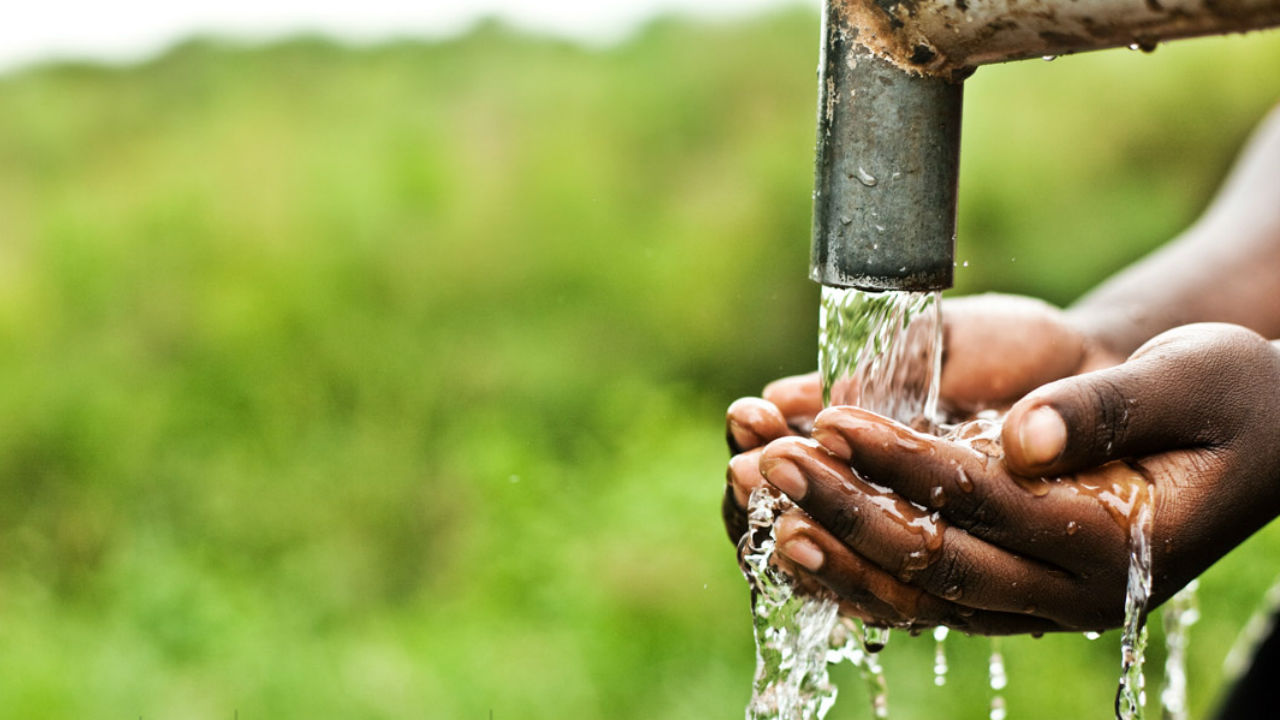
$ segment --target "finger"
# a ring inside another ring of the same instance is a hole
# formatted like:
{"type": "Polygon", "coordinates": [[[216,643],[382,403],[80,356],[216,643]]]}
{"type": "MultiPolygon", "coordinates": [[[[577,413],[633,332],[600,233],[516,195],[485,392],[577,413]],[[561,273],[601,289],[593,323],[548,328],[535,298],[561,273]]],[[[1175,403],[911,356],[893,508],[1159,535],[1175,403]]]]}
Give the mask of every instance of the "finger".
{"type": "Polygon", "coordinates": [[[765,445],[771,440],[792,434],[785,417],[775,404],[761,398],[745,397],[733,402],[726,411],[726,439],[732,453],[736,454],[765,445]]]}
{"type": "Polygon", "coordinates": [[[766,483],[759,470],[759,460],[764,448],[757,448],[734,456],[730,459],[726,475],[734,501],[739,508],[746,509],[751,493],[756,489],[766,483]]]}
{"type": "Polygon", "coordinates": [[[1258,390],[1223,367],[1251,367],[1266,341],[1250,331],[1234,326],[1202,324],[1182,327],[1158,337],[1121,365],[1054,382],[1038,389],[1019,401],[1007,416],[1003,431],[1006,465],[1015,473],[1030,475],[1064,474],[1119,458],[1134,457],[1185,447],[1209,446],[1229,440],[1238,429],[1238,408],[1256,406],[1248,396],[1258,390]]]}
{"type": "Polygon", "coordinates": [[[851,464],[862,478],[890,489],[918,505],[938,512],[950,523],[993,544],[1075,570],[1089,563],[1100,547],[1124,538],[1112,526],[1107,512],[1097,502],[1054,481],[1010,476],[999,461],[999,425],[980,421],[961,427],[962,440],[957,442],[917,432],[881,416],[856,408],[828,408],[816,419],[813,438],[837,458],[851,464]],[[1104,524],[1101,532],[1090,531],[1099,523],[1104,524]]]}
{"type": "MultiPolygon", "coordinates": [[[[873,622],[896,626],[906,624],[920,617],[923,591],[897,581],[879,568],[858,557],[825,531],[811,523],[801,510],[792,509],[778,518],[775,524],[775,535],[779,552],[804,569],[843,600],[854,604],[873,622]]],[[[956,613],[933,612],[933,616],[940,620],[942,615],[958,618],[956,613]]]]}
{"type": "Polygon", "coordinates": [[[730,541],[735,544],[739,543],[748,529],[746,510],[735,501],[733,485],[727,482],[725,492],[721,502],[722,519],[730,541]]]}
{"type": "Polygon", "coordinates": [[[856,476],[847,465],[831,457],[814,441],[787,437],[766,447],[760,464],[762,475],[853,551],[900,579],[949,600],[961,600],[975,608],[1006,612],[1038,614],[1055,619],[1072,613],[1061,605],[1076,589],[1068,573],[1054,567],[1011,553],[950,525],[945,521],[885,489],[873,485],[856,476]]]}
{"type": "Polygon", "coordinates": [[[821,385],[821,380],[817,371],[807,374],[788,377],[774,381],[765,387],[762,394],[763,398],[776,406],[791,426],[805,433],[813,419],[823,407],[821,385]]]}
{"type": "Polygon", "coordinates": [[[1054,631],[1064,629],[1048,619],[1029,615],[985,611],[954,603],[897,580],[883,570],[854,553],[820,526],[814,525],[801,511],[793,510],[780,517],[775,527],[779,551],[837,596],[840,600],[851,605],[855,615],[873,624],[914,629],[942,625],[987,635],[1017,634],[1054,631]]]}

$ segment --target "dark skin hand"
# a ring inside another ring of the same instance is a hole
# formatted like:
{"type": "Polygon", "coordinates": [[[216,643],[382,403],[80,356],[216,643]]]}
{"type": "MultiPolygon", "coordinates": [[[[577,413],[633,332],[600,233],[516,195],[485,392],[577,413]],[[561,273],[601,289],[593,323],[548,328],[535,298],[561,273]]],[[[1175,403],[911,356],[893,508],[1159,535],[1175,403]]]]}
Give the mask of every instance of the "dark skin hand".
{"type": "MultiPolygon", "coordinates": [[[[994,294],[946,300],[944,305],[945,352],[940,393],[943,404],[962,417],[984,408],[1005,409],[1029,390],[1054,379],[1114,364],[1121,359],[1103,349],[1066,312],[1032,298],[994,294]]],[[[816,373],[782,379],[767,386],[760,398],[742,398],[731,405],[727,413],[727,437],[732,453],[722,511],[730,539],[736,543],[746,530],[745,509],[751,491],[765,483],[759,462],[765,444],[783,437],[807,438],[816,416],[822,409],[820,381],[816,373]]],[[[846,583],[845,612],[870,620],[884,615],[892,607],[870,592],[856,592],[846,583]]],[[[812,520],[796,509],[779,521],[779,531],[813,527],[812,520]]],[[[784,557],[782,561],[804,586],[819,587],[816,579],[784,557]]],[[[898,589],[891,576],[883,576],[880,594],[892,594],[898,589]]]]}
{"type": "MultiPolygon", "coordinates": [[[[1102,347],[1068,313],[1036,299],[1010,295],[989,294],[945,300],[943,306],[944,353],[940,392],[941,403],[959,418],[987,408],[1006,409],[1027,392],[1049,381],[1118,363],[1124,357],[1102,347]]],[[[751,491],[764,481],[757,469],[759,449],[772,440],[791,435],[807,435],[822,406],[820,381],[817,372],[777,380],[766,387],[760,398],[741,398],[727,409],[727,440],[734,457],[730,462],[724,507],[725,525],[735,543],[745,529],[745,506],[751,491]]]]}
{"type": "Polygon", "coordinates": [[[1127,520],[1122,501],[1150,483],[1155,496],[1154,603],[1161,601],[1274,516],[1280,503],[1280,374],[1276,348],[1259,337],[1280,337],[1280,202],[1280,106],[1262,122],[1215,200],[1197,222],[1159,251],[1122,271],[1065,312],[1031,299],[992,295],[945,301],[942,407],[957,419],[987,408],[1010,409],[1000,439],[968,443],[925,437],[853,408],[832,408],[815,419],[819,396],[816,377],[778,381],[764,399],[739,400],[729,412],[733,451],[724,506],[727,526],[735,541],[743,531],[741,505],[768,474],[774,485],[791,486],[801,506],[778,521],[780,556],[806,587],[825,586],[845,599],[845,610],[880,624],[924,625],[941,623],[990,634],[1116,626],[1123,596],[1127,520]],[[905,498],[932,510],[923,514],[905,498]],[[1209,321],[1236,325],[1189,325],[1209,321]]]}
{"type": "MultiPolygon", "coordinates": [[[[1202,323],[1159,335],[1120,365],[1047,384],[1015,403],[999,437],[970,444],[924,435],[860,409],[836,406],[815,417],[812,439],[785,436],[758,453],[757,471],[801,507],[781,520],[777,531],[781,553],[842,599],[853,613],[878,624],[916,627],[943,624],[982,634],[1106,629],[1120,624],[1128,565],[1128,523],[1134,497],[1153,492],[1153,604],[1158,604],[1275,516],[1280,507],[1280,347],[1239,326],[1202,323]]],[[[751,474],[740,459],[731,476],[751,474]]]]}

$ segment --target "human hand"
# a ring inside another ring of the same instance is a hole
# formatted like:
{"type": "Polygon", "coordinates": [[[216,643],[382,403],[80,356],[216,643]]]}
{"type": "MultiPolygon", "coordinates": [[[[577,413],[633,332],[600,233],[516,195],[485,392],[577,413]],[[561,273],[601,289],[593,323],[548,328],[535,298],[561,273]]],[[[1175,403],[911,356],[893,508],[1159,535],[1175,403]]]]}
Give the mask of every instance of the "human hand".
{"type": "Polygon", "coordinates": [[[839,596],[881,624],[921,626],[944,624],[983,634],[1105,629],[1121,623],[1128,564],[1130,507],[1147,490],[1155,494],[1152,533],[1153,590],[1150,607],[1155,607],[1280,511],[1280,348],[1236,325],[1191,325],[1159,335],[1120,366],[1054,382],[1034,391],[1012,407],[1000,435],[969,443],[927,436],[857,408],[831,407],[816,418],[812,440],[789,438],[773,442],[761,453],[760,471],[807,513],[784,516],[776,527],[779,550],[839,596]]]}
{"type": "Polygon", "coordinates": [[[954,417],[966,418],[983,409],[1004,409],[1031,390],[1051,381],[1120,363],[1124,356],[1110,351],[1092,337],[1087,325],[1073,317],[1071,313],[1030,297],[989,293],[945,300],[943,305],[944,353],[940,392],[941,404],[954,417]]]}
{"type": "Polygon", "coordinates": [[[746,531],[746,508],[751,492],[765,483],[758,467],[759,458],[764,446],[777,438],[795,435],[808,435],[815,417],[822,409],[821,382],[817,372],[779,379],[766,386],[761,397],[744,397],[732,403],[726,413],[726,440],[733,455],[728,465],[726,486],[722,506],[722,516],[731,541],[736,545],[746,531]]]}
{"type": "MultiPolygon", "coordinates": [[[[1092,369],[1114,365],[1121,360],[1092,340],[1086,331],[1065,312],[1036,299],[1012,295],[988,294],[944,300],[944,354],[939,401],[959,417],[967,417],[984,408],[1005,408],[1028,391],[1047,382],[1092,369]]],[[[730,539],[736,543],[745,531],[745,507],[752,490],[764,483],[757,467],[761,446],[779,437],[808,434],[814,418],[822,408],[820,379],[817,372],[778,380],[765,388],[762,398],[739,398],[727,411],[727,438],[732,454],[722,512],[730,539]]]]}

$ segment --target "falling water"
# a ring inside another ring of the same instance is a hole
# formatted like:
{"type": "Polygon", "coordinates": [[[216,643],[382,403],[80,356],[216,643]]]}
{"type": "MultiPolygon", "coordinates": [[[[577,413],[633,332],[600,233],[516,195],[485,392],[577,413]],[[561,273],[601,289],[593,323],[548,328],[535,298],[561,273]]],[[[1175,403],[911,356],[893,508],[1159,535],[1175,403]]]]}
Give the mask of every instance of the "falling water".
{"type": "Polygon", "coordinates": [[[1166,648],[1165,678],[1161,696],[1163,720],[1188,720],[1187,696],[1186,655],[1190,627],[1199,620],[1199,612],[1196,597],[1199,581],[1193,580],[1165,604],[1162,613],[1162,619],[1166,648]]]}
{"type": "Polygon", "coordinates": [[[991,650],[988,666],[989,686],[992,692],[989,710],[989,720],[1006,720],[1007,712],[1003,691],[1007,685],[1007,676],[1003,656],[1001,651],[999,638],[992,637],[991,642],[991,650]]]}
{"type": "Polygon", "coordinates": [[[1146,693],[1143,669],[1147,642],[1147,630],[1145,614],[1150,596],[1152,581],[1150,536],[1152,525],[1153,500],[1149,484],[1142,478],[1124,488],[1131,493],[1127,504],[1129,528],[1129,565],[1125,604],[1125,613],[1121,639],[1121,674],[1116,697],[1115,708],[1118,720],[1142,720],[1145,713],[1146,693]]]}
{"type": "Polygon", "coordinates": [[[945,685],[948,671],[948,666],[945,642],[950,630],[945,626],[940,625],[934,629],[933,636],[935,641],[934,678],[934,685],[940,687],[945,685]]]}
{"type": "Polygon", "coordinates": [[[830,684],[827,668],[829,650],[841,651],[852,643],[851,653],[861,649],[847,634],[832,641],[840,622],[837,604],[830,598],[796,595],[793,590],[792,580],[770,561],[776,546],[773,523],[776,517],[793,505],[788,499],[766,487],[754,490],[749,501],[748,530],[742,541],[740,552],[743,571],[752,587],[753,625],[757,651],[757,664],[751,701],[746,710],[746,720],[809,720],[823,717],[835,701],[836,688],[830,684]]]}
{"type": "MultiPolygon", "coordinates": [[[[792,504],[766,487],[753,492],[749,504],[749,528],[741,551],[743,570],[753,590],[753,621],[757,651],[757,665],[752,698],[745,714],[748,720],[821,720],[835,701],[836,689],[830,683],[826,664],[846,660],[857,666],[867,685],[875,718],[888,718],[888,695],[877,653],[888,640],[888,630],[840,618],[834,598],[796,595],[791,579],[770,562],[775,548],[773,521],[792,504]]],[[[823,287],[819,334],[819,364],[825,405],[852,403],[924,430],[934,430],[941,361],[940,293],[872,292],[823,287]]]]}
{"type": "MultiPolygon", "coordinates": [[[[823,286],[819,327],[819,370],[822,381],[824,406],[855,405],[924,431],[937,430],[937,405],[941,368],[941,300],[939,292],[889,292],[877,293],[823,286]]],[[[858,667],[867,685],[875,717],[887,717],[887,686],[876,655],[889,642],[889,629],[862,625],[866,661],[858,667]]]]}
{"type": "Polygon", "coordinates": [[[893,292],[875,293],[823,286],[819,331],[819,368],[822,379],[824,405],[855,405],[923,430],[934,431],[941,364],[941,306],[939,292],[893,292]]]}

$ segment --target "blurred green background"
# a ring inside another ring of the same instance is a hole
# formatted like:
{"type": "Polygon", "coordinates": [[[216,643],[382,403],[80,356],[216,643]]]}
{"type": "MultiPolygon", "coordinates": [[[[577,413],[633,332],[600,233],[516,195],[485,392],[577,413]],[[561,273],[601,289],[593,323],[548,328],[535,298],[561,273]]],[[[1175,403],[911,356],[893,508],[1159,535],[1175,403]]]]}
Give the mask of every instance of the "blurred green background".
{"type": "MultiPolygon", "coordinates": [[[[797,9],[732,23],[657,20],[617,46],[592,49],[483,24],[459,39],[353,48],[309,37],[260,47],[193,39],[144,64],[114,69],[61,62],[0,76],[0,718],[192,718],[740,718],[753,668],[746,590],[720,524],[723,406],[774,377],[814,366],[817,288],[806,280],[815,95],[817,14],[797,9]]],[[[1180,230],[1201,210],[1252,126],[1280,95],[1280,34],[1178,42],[1150,55],[1121,51],[984,68],[967,84],[957,293],[996,289],[1066,301],[1180,230]]],[[[1006,640],[1011,718],[1108,718],[1119,663],[1115,633],[1091,643],[1077,636],[1006,640]]],[[[1272,527],[1219,564],[1203,580],[1204,619],[1192,634],[1191,702],[1202,713],[1222,687],[1222,656],[1279,570],[1280,538],[1272,527]]],[[[984,718],[987,640],[958,637],[949,646],[954,674],[945,689],[932,688],[932,641],[895,637],[886,654],[894,718],[984,718]]],[[[862,688],[841,670],[843,697],[832,718],[867,717],[862,688]]],[[[1164,651],[1155,643],[1148,684],[1156,685],[1164,651]]]]}

